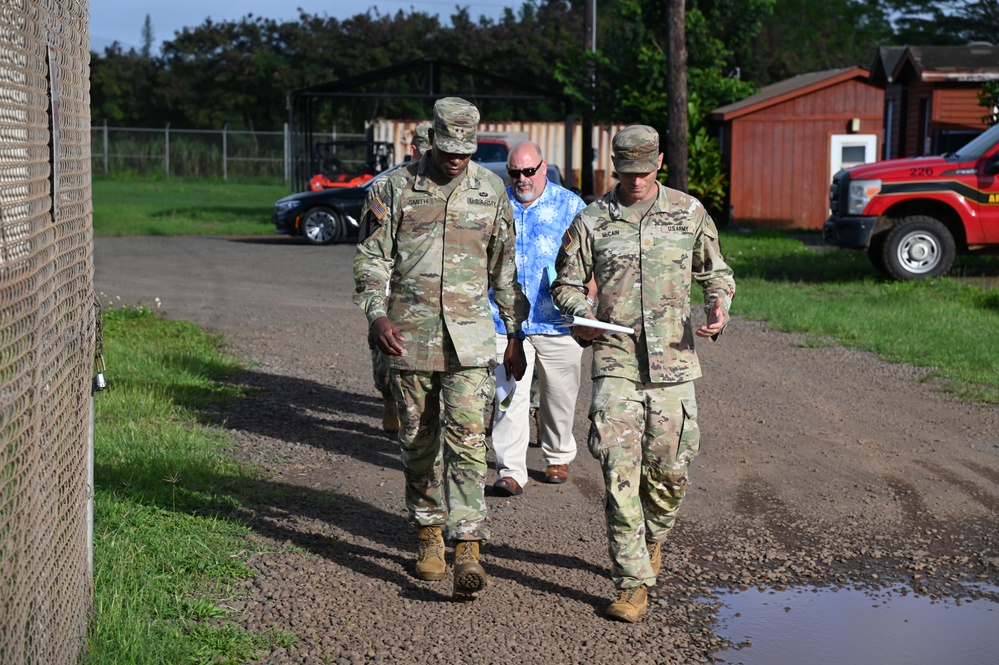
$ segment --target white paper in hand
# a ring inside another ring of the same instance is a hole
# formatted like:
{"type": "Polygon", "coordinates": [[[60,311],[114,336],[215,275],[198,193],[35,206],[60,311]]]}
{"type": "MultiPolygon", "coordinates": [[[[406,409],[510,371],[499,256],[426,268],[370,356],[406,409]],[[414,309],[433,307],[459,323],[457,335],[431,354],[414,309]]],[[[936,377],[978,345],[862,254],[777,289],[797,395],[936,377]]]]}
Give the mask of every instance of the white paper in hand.
{"type": "Polygon", "coordinates": [[[582,326],[595,328],[623,334],[634,334],[634,329],[630,327],[622,326],[588,318],[580,316],[562,315],[562,322],[564,326],[582,326]]]}
{"type": "Polygon", "coordinates": [[[496,385],[496,398],[499,410],[504,411],[509,407],[517,386],[517,382],[513,377],[508,375],[503,364],[498,364],[495,369],[496,385]]]}

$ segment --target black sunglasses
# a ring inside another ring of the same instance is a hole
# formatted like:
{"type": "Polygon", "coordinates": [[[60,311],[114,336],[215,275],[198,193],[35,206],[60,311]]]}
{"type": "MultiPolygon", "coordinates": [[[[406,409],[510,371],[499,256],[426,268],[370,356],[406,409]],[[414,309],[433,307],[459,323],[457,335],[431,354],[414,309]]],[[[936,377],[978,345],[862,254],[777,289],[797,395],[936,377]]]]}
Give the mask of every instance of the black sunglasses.
{"type": "Polygon", "coordinates": [[[534,176],[540,168],[543,162],[543,160],[538,165],[532,168],[514,169],[507,168],[507,172],[510,178],[519,178],[521,174],[529,178],[534,176]]]}

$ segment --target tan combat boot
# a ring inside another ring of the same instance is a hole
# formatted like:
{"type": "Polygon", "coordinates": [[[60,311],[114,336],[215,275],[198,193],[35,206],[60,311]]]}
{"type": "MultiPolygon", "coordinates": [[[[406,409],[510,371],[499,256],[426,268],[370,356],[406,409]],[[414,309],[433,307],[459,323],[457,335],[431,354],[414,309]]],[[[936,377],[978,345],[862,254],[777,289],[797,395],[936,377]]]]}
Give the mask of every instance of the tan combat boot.
{"type": "Polygon", "coordinates": [[[440,527],[434,526],[426,526],[419,529],[419,536],[418,557],[416,565],[416,577],[421,580],[436,581],[444,579],[446,568],[445,557],[445,545],[440,527]]]}
{"type": "Polygon", "coordinates": [[[606,615],[622,621],[634,623],[646,615],[648,607],[648,593],[645,584],[640,586],[621,590],[619,598],[608,607],[606,615]]]}
{"type": "Polygon", "coordinates": [[[455,557],[453,595],[454,600],[473,600],[477,598],[478,594],[486,585],[486,574],[479,562],[479,555],[480,541],[457,541],[455,549],[455,557]]]}
{"type": "Polygon", "coordinates": [[[657,577],[661,569],[662,557],[662,544],[659,542],[647,542],[646,543],[649,555],[652,572],[654,577],[657,577]]]}
{"type": "Polygon", "coordinates": [[[398,407],[396,401],[390,396],[383,400],[383,430],[388,433],[398,433],[401,427],[401,423],[398,411],[398,407]]]}

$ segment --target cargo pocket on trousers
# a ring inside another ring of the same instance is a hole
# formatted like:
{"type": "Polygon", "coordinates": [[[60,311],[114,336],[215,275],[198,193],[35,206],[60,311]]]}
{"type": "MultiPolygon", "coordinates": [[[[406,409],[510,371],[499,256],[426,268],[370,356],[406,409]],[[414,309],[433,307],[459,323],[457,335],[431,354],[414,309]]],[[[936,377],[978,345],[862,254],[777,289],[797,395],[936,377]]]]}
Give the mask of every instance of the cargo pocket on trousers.
{"type": "Polygon", "coordinates": [[[674,500],[679,501],[684,497],[688,482],[687,473],[688,465],[678,462],[658,461],[643,466],[643,472],[655,488],[664,495],[674,500]]]}
{"type": "Polygon", "coordinates": [[[592,399],[589,412],[590,425],[587,440],[587,447],[593,457],[599,460],[606,449],[606,444],[602,442],[597,424],[605,422],[605,409],[609,401],[609,396],[606,392],[597,390],[598,384],[602,379],[596,379],[594,382],[592,399]]]}
{"type": "Polygon", "coordinates": [[[678,441],[676,458],[670,462],[663,460],[651,467],[650,471],[655,483],[663,490],[669,493],[673,500],[679,502],[685,495],[688,484],[688,474],[691,461],[699,449],[699,431],[696,418],[696,401],[692,398],[680,400],[682,408],[682,427],[678,441]]]}
{"type": "Polygon", "coordinates": [[[695,398],[681,399],[683,414],[683,424],[677,452],[677,462],[689,466],[691,459],[696,456],[699,451],[700,432],[697,422],[697,407],[695,398]]]}

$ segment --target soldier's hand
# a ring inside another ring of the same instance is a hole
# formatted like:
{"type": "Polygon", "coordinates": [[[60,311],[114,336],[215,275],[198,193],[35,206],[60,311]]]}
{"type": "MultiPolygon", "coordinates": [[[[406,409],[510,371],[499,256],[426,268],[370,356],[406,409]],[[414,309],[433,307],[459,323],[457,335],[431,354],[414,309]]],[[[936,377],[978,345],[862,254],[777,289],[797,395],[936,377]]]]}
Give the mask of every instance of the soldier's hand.
{"type": "Polygon", "coordinates": [[[719,298],[715,300],[714,307],[708,312],[706,325],[702,326],[695,331],[696,335],[702,337],[715,337],[721,333],[727,322],[726,316],[722,306],[722,300],[719,298]]]}
{"type": "Polygon", "coordinates": [[[371,334],[380,351],[386,355],[395,356],[405,356],[405,350],[401,344],[403,337],[394,323],[387,317],[382,317],[375,319],[371,324],[371,334]]]}
{"type": "Polygon", "coordinates": [[[523,378],[526,371],[526,357],[521,340],[513,339],[508,341],[504,356],[503,364],[508,376],[511,376],[518,381],[523,378]]]}
{"type": "MultiPolygon", "coordinates": [[[[579,338],[586,341],[591,341],[601,336],[605,332],[601,329],[588,326],[574,326],[572,330],[573,334],[579,338]]],[[[592,320],[597,320],[596,317],[588,313],[583,315],[583,317],[592,320]]]]}

